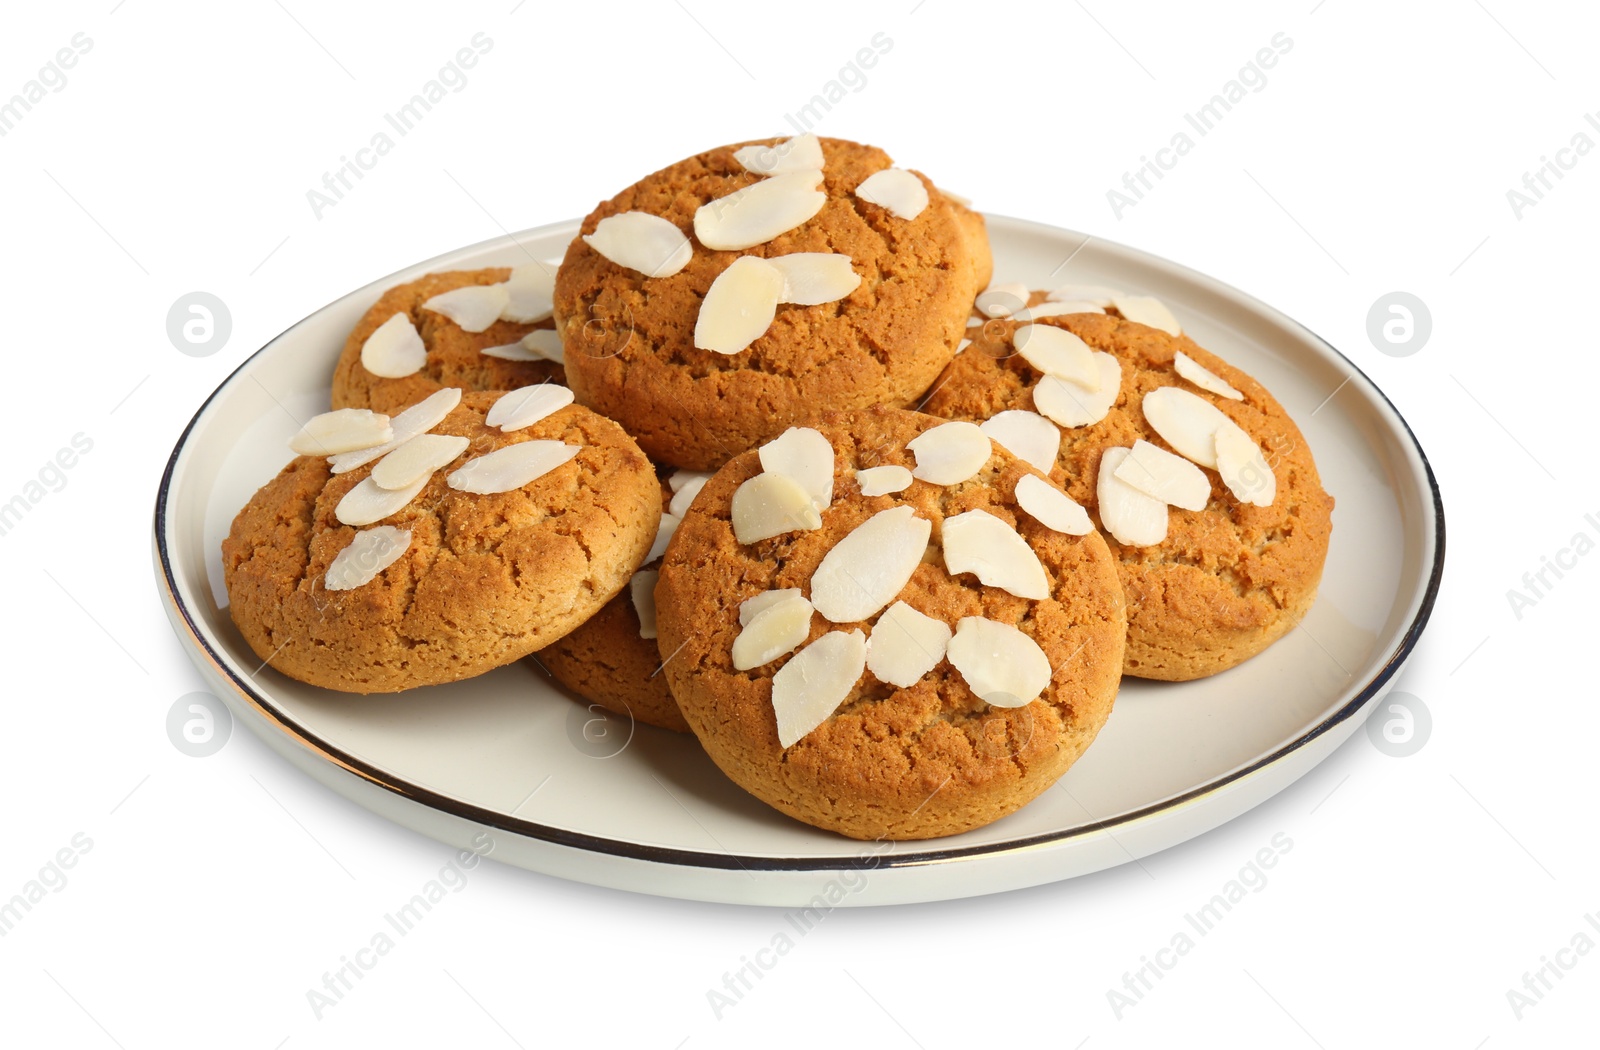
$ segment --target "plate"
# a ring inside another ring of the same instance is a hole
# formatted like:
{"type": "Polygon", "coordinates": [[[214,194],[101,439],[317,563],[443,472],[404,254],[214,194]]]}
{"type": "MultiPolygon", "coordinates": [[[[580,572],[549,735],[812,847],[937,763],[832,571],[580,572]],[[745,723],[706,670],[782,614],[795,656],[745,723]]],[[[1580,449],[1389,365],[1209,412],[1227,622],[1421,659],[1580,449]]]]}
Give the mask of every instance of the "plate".
{"type": "Polygon", "coordinates": [[[1069,281],[1115,286],[1163,298],[1196,341],[1261,380],[1296,419],[1338,504],[1320,597],[1300,626],[1259,656],[1212,678],[1180,684],[1125,680],[1112,715],[1093,746],[1056,786],[1012,816],[961,836],[911,843],[857,843],[782,817],[728,782],[689,736],[603,720],[523,661],[470,681],[361,698],[306,686],[263,666],[230,622],[222,582],[219,546],[237,510],[291,458],[285,443],[302,419],[328,408],[331,369],[346,335],[383,289],[432,271],[502,265],[561,255],[579,227],[573,221],[485,242],[405,269],[312,313],[254,354],[212,394],[185,429],[160,480],[154,538],[158,578],[171,623],[210,686],[240,720],[304,773],[386,818],[445,843],[562,878],[653,894],[764,906],[863,905],[951,899],[1042,884],[1122,864],[1190,839],[1250,809],[1305,774],[1355,731],[1388,688],[1426,623],[1438,589],[1444,554],[1443,508],[1433,474],[1415,437],[1389,401],[1347,358],[1287,317],[1226,285],[1151,255],[1072,232],[1005,217],[988,217],[997,278],[1044,288],[1069,281]]]}

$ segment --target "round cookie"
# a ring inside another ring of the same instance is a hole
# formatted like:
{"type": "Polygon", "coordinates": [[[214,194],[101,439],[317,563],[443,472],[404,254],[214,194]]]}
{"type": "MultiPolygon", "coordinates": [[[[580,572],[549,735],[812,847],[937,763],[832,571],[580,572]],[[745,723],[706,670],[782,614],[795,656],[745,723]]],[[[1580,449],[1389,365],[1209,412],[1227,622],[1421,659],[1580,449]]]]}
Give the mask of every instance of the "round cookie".
{"type": "MultiPolygon", "coordinates": [[[[607,710],[653,726],[684,733],[690,732],[668,685],[655,639],[642,637],[639,617],[630,586],[617,594],[590,619],[553,644],[530,657],[567,689],[607,710]]],[[[663,512],[671,500],[672,491],[664,482],[661,486],[663,512]]],[[[640,567],[640,571],[659,570],[660,557],[640,567]]]]}
{"type": "Polygon", "coordinates": [[[942,194],[920,174],[930,203],[910,221],[854,195],[862,180],[892,165],[883,150],[842,140],[823,138],[825,203],[815,216],[795,228],[744,251],[710,251],[691,236],[699,207],[763,180],[733,159],[739,144],[711,150],[654,173],[596,208],[583,222],[582,235],[592,234],[602,219],[633,210],[664,217],[691,238],[693,257],[679,273],[654,279],[611,262],[578,237],[571,242],[555,283],[555,317],[565,345],[568,380],[579,401],[621,422],[654,460],[707,471],[816,412],[881,405],[913,404],[953,356],[973,297],[986,281],[991,262],[980,216],[942,194]],[[732,356],[695,347],[694,334],[702,300],[715,279],[741,256],[771,257],[806,252],[846,254],[863,281],[843,299],[814,306],[781,303],[766,333],[732,356]]]}
{"type": "MultiPolygon", "coordinates": [[[[1061,429],[1062,441],[1051,477],[1100,523],[1096,502],[1101,454],[1110,447],[1131,447],[1138,438],[1172,450],[1143,416],[1142,397],[1156,387],[1177,386],[1211,403],[1257,441],[1276,478],[1276,497],[1270,507],[1239,503],[1214,470],[1203,471],[1211,485],[1210,499],[1200,511],[1168,507],[1168,534],[1162,543],[1146,547],[1122,545],[1107,532],[1106,539],[1117,558],[1128,603],[1129,633],[1125,674],[1179,682],[1218,673],[1260,652],[1299,623],[1314,601],[1329,543],[1333,500],[1322,488],[1309,447],[1288,414],[1258,382],[1188,339],[1110,314],[1077,313],[1039,319],[1074,333],[1093,349],[1114,355],[1122,367],[1122,389],[1106,417],[1094,425],[1061,429]],[[1174,360],[1180,350],[1244,394],[1236,401],[1201,389],[1176,374],[1174,360]]],[[[967,331],[973,343],[951,363],[922,408],[933,415],[981,422],[1004,410],[1035,410],[1032,391],[1042,376],[1012,347],[1017,321],[1001,317],[967,331]]]]}
{"type": "Polygon", "coordinates": [[[740,545],[731,524],[731,500],[741,484],[763,471],[755,450],[729,461],[706,486],[669,545],[656,592],[660,650],[682,713],[712,759],[735,782],[787,816],[858,839],[918,839],[959,833],[988,823],[1018,809],[1048,788],[1087,748],[1110,713],[1123,661],[1125,619],[1114,559],[1099,534],[1072,536],[1050,530],[1016,508],[1012,494],[1019,481],[1038,473],[997,445],[977,474],[953,486],[917,480],[900,493],[862,497],[856,470],[881,465],[916,466],[906,442],[944,422],[915,412],[878,409],[831,414],[815,425],[834,450],[833,496],[819,527],[740,545]],[[895,599],[954,628],[963,617],[979,616],[1016,626],[1042,649],[1050,664],[1048,682],[1039,698],[1019,707],[990,706],[945,657],[905,689],[887,684],[866,670],[833,714],[786,748],[781,745],[773,704],[774,676],[827,632],[873,631],[877,622],[833,623],[813,612],[803,647],[750,670],[735,670],[731,654],[743,601],[773,589],[796,588],[812,599],[811,576],[836,544],[874,514],[903,505],[932,524],[930,545],[895,599]],[[947,571],[939,547],[948,515],[985,510],[1019,533],[1043,567],[1049,596],[1034,601],[947,571]]]}
{"type": "Polygon", "coordinates": [[[402,510],[358,530],[337,520],[336,509],[344,495],[371,475],[375,463],[334,475],[325,457],[298,456],[238,513],[222,549],[224,578],[234,622],[259,658],[291,677],[322,687],[356,693],[388,692],[469,678],[526,656],[575,628],[624,588],[652,543],[661,506],[654,471],[632,440],[614,423],[578,406],[569,406],[524,429],[505,434],[483,422],[499,393],[468,393],[431,433],[469,438],[468,450],[437,471],[402,510]],[[515,490],[475,495],[448,487],[447,477],[465,463],[486,453],[537,438],[582,446],[574,458],[515,490]],[[325,579],[329,566],[360,532],[386,525],[410,531],[409,547],[373,579],[350,590],[328,590],[325,579]]]}
{"type": "Polygon", "coordinates": [[[392,413],[417,402],[443,388],[454,387],[469,391],[506,391],[547,381],[566,383],[562,365],[553,361],[513,361],[482,354],[483,349],[516,343],[531,330],[553,328],[553,319],[527,324],[498,320],[480,333],[467,332],[443,314],[422,308],[424,303],[436,295],[470,285],[491,285],[505,281],[512,271],[504,267],[430,274],[387,290],[364,315],[347,338],[333,374],[331,400],[333,409],[352,407],[392,413]],[[369,336],[398,312],[407,315],[424,343],[428,358],[420,371],[400,379],[375,376],[361,364],[361,351],[369,336]]]}

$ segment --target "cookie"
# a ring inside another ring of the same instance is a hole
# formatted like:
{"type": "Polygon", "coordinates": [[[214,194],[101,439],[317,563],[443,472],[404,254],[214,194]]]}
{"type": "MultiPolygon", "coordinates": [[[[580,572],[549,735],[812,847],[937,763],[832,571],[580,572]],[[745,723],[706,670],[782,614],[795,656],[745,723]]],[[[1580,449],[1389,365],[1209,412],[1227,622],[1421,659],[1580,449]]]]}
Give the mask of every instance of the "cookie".
{"type": "MultiPolygon", "coordinates": [[[[555,281],[555,317],[565,345],[568,380],[580,402],[621,422],[654,460],[707,471],[816,412],[876,405],[911,406],[955,353],[973,297],[986,281],[991,262],[981,216],[941,193],[923,176],[894,169],[900,192],[926,195],[926,204],[910,220],[857,194],[866,179],[892,169],[889,156],[877,148],[838,139],[818,141],[824,164],[815,216],[744,249],[712,251],[697,235],[683,243],[682,268],[656,278],[615,262],[585,241],[603,222],[631,213],[662,217],[666,237],[686,237],[700,228],[696,213],[721,214],[724,198],[767,181],[740,165],[734,145],[707,151],[652,174],[594,209],[569,247],[555,281]],[[702,349],[697,335],[710,290],[736,261],[769,259],[797,253],[843,255],[859,283],[840,298],[811,305],[767,299],[771,323],[755,329],[745,348],[702,349]]],[[[769,139],[749,146],[787,146],[769,139]]]]}
{"type": "MultiPolygon", "coordinates": [[[[654,635],[644,637],[638,608],[641,601],[653,604],[653,596],[635,594],[632,585],[616,595],[590,619],[558,641],[529,658],[563,686],[589,702],[643,723],[686,734],[689,729],[669,688],[654,635]]],[[[661,486],[664,525],[668,521],[667,509],[673,493],[664,480],[661,486]]],[[[660,556],[641,566],[640,573],[652,574],[660,569],[660,556]]],[[[646,575],[639,586],[647,584],[651,577],[646,575]]]]}
{"type": "MultiPolygon", "coordinates": [[[[1103,419],[1089,425],[1057,428],[1062,438],[1050,477],[1095,516],[1116,556],[1128,602],[1129,630],[1125,674],[1179,682],[1210,675],[1238,664],[1266,648],[1300,622],[1315,599],[1330,538],[1333,500],[1323,489],[1307,442],[1283,408],[1258,382],[1183,336],[1125,319],[1109,306],[1110,313],[1077,313],[1039,318],[1038,322],[1077,335],[1091,350],[1111,354],[1120,365],[1120,389],[1103,419]],[[1202,471],[1208,488],[1201,510],[1169,506],[1165,538],[1154,544],[1119,543],[1106,527],[1097,503],[1102,457],[1107,449],[1128,448],[1143,440],[1163,450],[1175,450],[1144,414],[1145,394],[1162,387],[1176,387],[1210,404],[1250,436],[1275,480],[1275,494],[1269,507],[1241,502],[1213,468],[1202,471]],[[1179,351],[1240,393],[1235,400],[1195,385],[1175,370],[1179,351]]],[[[973,343],[950,364],[922,408],[941,417],[982,422],[1005,410],[1036,411],[1035,393],[1045,376],[1016,349],[1015,335],[1024,322],[1000,316],[967,330],[973,343]]]]}
{"type": "Polygon", "coordinates": [[[469,391],[506,391],[543,382],[566,383],[562,364],[553,360],[510,360],[485,354],[483,350],[517,344],[531,331],[554,328],[550,318],[532,324],[497,320],[480,332],[469,332],[443,314],[422,306],[435,296],[469,286],[488,286],[507,281],[512,270],[499,267],[476,270],[434,273],[387,290],[357,324],[346,341],[333,373],[331,400],[335,409],[349,407],[395,412],[444,388],[454,387],[469,391]],[[405,315],[420,337],[427,356],[414,373],[393,379],[375,375],[363,365],[362,351],[371,335],[397,314],[405,315]]]}
{"type": "Polygon", "coordinates": [[[283,673],[316,686],[356,693],[388,692],[468,678],[526,656],[576,628],[625,587],[653,540],[661,507],[654,470],[620,426],[582,407],[570,405],[509,434],[484,422],[499,393],[469,392],[429,432],[466,442],[464,451],[423,478],[415,495],[387,516],[352,527],[347,494],[377,492],[368,480],[389,458],[334,474],[327,457],[300,455],[259,491],[238,514],[223,545],[223,572],[233,620],[258,657],[283,673]],[[571,458],[515,489],[481,494],[452,487],[455,471],[481,471],[485,454],[540,440],[571,458]],[[578,447],[574,455],[554,443],[578,447]],[[376,577],[350,585],[376,569],[376,577]]]}
{"type": "MultiPolygon", "coordinates": [[[[1099,534],[1070,535],[1048,528],[1016,507],[1018,484],[1046,485],[1035,470],[979,434],[976,454],[940,484],[890,469],[858,477],[863,468],[906,468],[929,474],[936,456],[914,439],[951,424],[918,413],[881,408],[828,415],[814,426],[831,448],[831,499],[815,518],[816,526],[741,544],[746,498],[765,476],[761,449],[734,458],[709,481],[668,546],[656,591],[660,647],[673,693],[704,749],[731,779],[777,810],[804,822],[858,839],[917,839],[960,833],[1011,813],[1047,789],[1087,748],[1110,713],[1120,676],[1126,627],[1115,561],[1099,534]],[[1004,547],[1037,583],[992,585],[965,571],[952,575],[947,559],[1004,547]],[[792,647],[752,668],[734,656],[741,636],[769,634],[759,624],[794,612],[792,647]],[[795,700],[822,704],[820,724],[784,744],[801,729],[775,707],[780,694],[789,712],[795,700]],[[1032,686],[998,689],[989,678],[1007,678],[1011,662],[984,654],[1022,649],[1032,686]],[[986,528],[957,540],[955,517],[986,528]],[[851,681],[864,643],[859,635],[871,635],[864,670],[851,681]],[[1005,645],[986,643],[988,632],[1010,639],[1005,645]]],[[[785,475],[771,489],[789,488],[785,475]]]]}

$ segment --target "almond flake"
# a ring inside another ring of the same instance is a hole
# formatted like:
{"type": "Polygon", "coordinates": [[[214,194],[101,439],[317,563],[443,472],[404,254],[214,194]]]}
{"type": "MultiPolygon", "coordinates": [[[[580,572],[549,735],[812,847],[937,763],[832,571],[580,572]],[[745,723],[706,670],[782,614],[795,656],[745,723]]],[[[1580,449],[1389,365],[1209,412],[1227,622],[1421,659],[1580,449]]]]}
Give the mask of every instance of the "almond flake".
{"type": "Polygon", "coordinates": [[[955,354],[959,354],[963,352],[971,345],[972,341],[970,338],[964,338],[959,341],[955,354]]]}
{"type": "Polygon", "coordinates": [[[900,492],[909,487],[914,479],[911,471],[900,465],[883,465],[856,471],[856,479],[862,496],[870,497],[900,492]]]}
{"type": "Polygon", "coordinates": [[[1149,546],[1161,543],[1166,538],[1168,525],[1167,503],[1142,493],[1115,476],[1130,452],[1125,448],[1107,448],[1102,456],[1097,483],[1097,507],[1102,525],[1119,543],[1130,546],[1149,546]]]}
{"type": "Polygon", "coordinates": [[[714,475],[709,472],[702,472],[683,469],[678,469],[668,479],[668,485],[671,492],[675,494],[685,486],[698,481],[703,482],[714,475]]]}
{"type": "Polygon", "coordinates": [[[360,356],[362,365],[369,373],[384,378],[403,378],[420,370],[426,364],[426,347],[407,314],[396,313],[371,333],[363,344],[360,356]]]}
{"type": "Polygon", "coordinates": [[[1275,499],[1276,489],[1275,475],[1264,457],[1258,444],[1241,428],[1229,421],[1226,425],[1219,427],[1215,436],[1217,470],[1232,494],[1241,502],[1263,507],[1271,506],[1275,499]]]}
{"type": "Polygon", "coordinates": [[[651,547],[644,560],[646,564],[653,562],[662,557],[671,539],[681,524],[681,517],[664,512],[661,517],[655,537],[651,547]]]}
{"type": "Polygon", "coordinates": [[[1086,535],[1093,531],[1093,525],[1086,510],[1063,492],[1037,476],[1027,475],[1018,481],[1014,495],[1017,506],[1049,529],[1069,535],[1086,535]]]}
{"type": "Polygon", "coordinates": [[[514,390],[500,397],[490,408],[485,418],[486,425],[499,427],[505,433],[529,427],[573,403],[574,396],[570,388],[552,383],[544,383],[514,390]]]}
{"type": "Polygon", "coordinates": [[[1126,320],[1138,323],[1161,330],[1173,336],[1181,335],[1181,328],[1168,307],[1155,297],[1122,295],[1114,298],[1112,303],[1126,320]]]}
{"type": "Polygon", "coordinates": [[[1142,439],[1138,439],[1127,456],[1114,472],[1115,477],[1143,493],[1167,504],[1191,511],[1203,510],[1210,498],[1211,484],[1202,471],[1191,462],[1142,439]]]}
{"type": "Polygon", "coordinates": [[[658,637],[656,609],[654,591],[660,572],[653,570],[640,570],[630,580],[630,596],[640,627],[639,636],[644,639],[654,639],[658,637]]]}
{"type": "Polygon", "coordinates": [[[1197,362],[1182,351],[1178,351],[1175,356],[1175,369],[1178,375],[1204,390],[1234,400],[1243,400],[1243,394],[1226,381],[1197,362]]]}
{"type": "Polygon", "coordinates": [[[867,620],[889,604],[906,585],[925,554],[933,523],[916,515],[912,507],[900,505],[876,513],[840,540],[824,557],[810,580],[811,599],[818,612],[835,624],[867,620]]]}
{"type": "Polygon", "coordinates": [[[1091,393],[1099,391],[1101,384],[1100,368],[1093,349],[1074,333],[1055,326],[1027,324],[1018,327],[1013,334],[1012,341],[1019,354],[1033,367],[1044,374],[1071,381],[1091,393]]]}
{"type": "Polygon", "coordinates": [[[364,479],[348,491],[341,499],[335,510],[336,519],[343,524],[358,527],[372,524],[400,511],[419,493],[430,478],[424,476],[411,484],[399,489],[384,489],[369,477],[364,479]]]}
{"type": "Polygon", "coordinates": [[[979,426],[988,437],[1015,456],[1046,474],[1054,468],[1061,440],[1061,433],[1054,423],[1037,413],[1024,410],[1007,410],[996,414],[979,426]]]}
{"type": "Polygon", "coordinates": [[[808,492],[819,512],[831,506],[834,474],[834,450],[827,438],[811,427],[790,427],[782,435],[760,447],[758,457],[765,472],[787,475],[799,483],[808,492]]]}
{"type": "Polygon", "coordinates": [[[411,532],[390,526],[380,526],[375,528],[358,532],[349,544],[335,556],[324,574],[324,585],[327,590],[336,591],[350,590],[365,585],[401,557],[409,547],[412,536],[411,532]]]}
{"type": "Polygon", "coordinates": [[[801,252],[769,257],[766,261],[779,269],[785,278],[780,302],[809,306],[832,302],[846,297],[860,285],[862,277],[853,270],[851,257],[844,254],[801,252]]]}
{"type": "Polygon", "coordinates": [[[941,485],[951,485],[963,482],[977,474],[987,463],[992,453],[992,446],[989,438],[978,425],[968,422],[959,421],[941,424],[923,432],[907,444],[906,448],[914,454],[916,461],[913,477],[941,485]]]}
{"type": "Polygon", "coordinates": [[[784,276],[778,268],[758,257],[742,255],[716,277],[701,302],[694,332],[694,345],[698,348],[728,355],[740,353],[769,329],[784,288],[784,276]]]}
{"type": "Polygon", "coordinates": [[[1052,302],[1082,302],[1102,308],[1112,306],[1116,299],[1124,295],[1121,291],[1101,286],[1074,284],[1066,284],[1048,293],[1047,299],[1052,302]]]}
{"type": "Polygon", "coordinates": [[[806,132],[775,145],[748,145],[734,152],[734,159],[749,172],[760,175],[772,176],[801,171],[822,170],[824,166],[824,155],[818,138],[814,133],[806,132]]]}
{"type": "Polygon", "coordinates": [[[1104,310],[1095,304],[1082,301],[1065,301],[1061,302],[1048,302],[1032,305],[1012,315],[1016,321],[1033,320],[1047,317],[1083,313],[1104,314],[1104,310]]]}
{"type": "Polygon", "coordinates": [[[423,303],[423,308],[444,315],[466,332],[477,333],[485,330],[498,320],[509,302],[509,293],[504,284],[488,285],[467,285],[436,295],[423,303]]]}
{"type": "Polygon", "coordinates": [[[1163,386],[1150,391],[1143,396],[1142,409],[1146,421],[1174,450],[1200,466],[1216,468],[1215,433],[1226,423],[1231,422],[1228,417],[1212,404],[1189,391],[1175,386],[1163,386]]]}
{"type": "Polygon", "coordinates": [[[985,322],[983,318],[975,317],[969,317],[966,322],[965,328],[981,327],[985,322]]]}
{"type": "Polygon", "coordinates": [[[320,414],[309,419],[289,442],[291,450],[299,454],[326,456],[377,446],[391,440],[394,435],[389,416],[366,409],[346,408],[320,414]]]}
{"type": "Polygon", "coordinates": [[[915,220],[929,204],[929,198],[927,190],[921,179],[909,171],[898,168],[888,168],[877,172],[862,181],[855,190],[855,195],[860,199],[883,207],[902,220],[915,220]]]}
{"type": "Polygon", "coordinates": [[[818,189],[824,176],[820,170],[801,170],[771,177],[704,204],[695,213],[693,231],[702,244],[709,249],[739,251],[764,243],[805,223],[820,211],[828,197],[818,189]]]}
{"type": "Polygon", "coordinates": [[[798,588],[786,588],[764,591],[742,602],[739,608],[739,620],[741,627],[746,626],[762,612],[776,604],[789,599],[802,597],[802,591],[798,588]]]}
{"type": "Polygon", "coordinates": [[[382,457],[418,435],[431,430],[446,418],[460,403],[462,392],[459,388],[449,387],[442,389],[392,417],[391,424],[394,436],[382,445],[332,456],[329,461],[332,474],[340,474],[382,457]]]}
{"type": "Polygon", "coordinates": [[[772,700],[780,746],[786,749],[818,727],[848,698],[865,668],[867,645],[862,630],[848,632],[832,631],[822,635],[779,669],[772,679],[772,700]]]}
{"type": "Polygon", "coordinates": [[[374,466],[370,478],[381,488],[395,490],[403,489],[421,479],[426,480],[437,470],[449,464],[465,451],[470,443],[469,438],[445,435],[421,434],[386,455],[374,466]]]}
{"type": "Polygon", "coordinates": [[[493,494],[518,490],[569,461],[579,453],[580,447],[553,440],[530,440],[505,447],[472,459],[449,475],[447,480],[450,487],[459,491],[477,494],[493,494]]]}
{"type": "Polygon", "coordinates": [[[1120,395],[1121,373],[1120,363],[1112,354],[1097,352],[1093,355],[1099,374],[1099,389],[1091,392],[1074,382],[1047,375],[1036,384],[1032,391],[1036,410],[1062,427],[1071,428],[1093,425],[1103,420],[1120,395]]]}
{"type": "Polygon", "coordinates": [[[524,334],[520,344],[527,350],[545,359],[559,363],[564,363],[564,350],[560,335],[553,329],[537,329],[524,334]]]}
{"type": "Polygon", "coordinates": [[[783,474],[762,473],[748,479],[737,488],[731,500],[730,516],[736,539],[740,544],[748,544],[793,531],[809,531],[821,528],[821,517],[808,491],[797,481],[783,474]]]}
{"type": "Polygon", "coordinates": [[[1052,673],[1048,657],[1034,640],[1014,626],[985,618],[969,616],[960,619],[948,647],[948,658],[975,695],[995,707],[1012,708],[1025,706],[1039,697],[1051,682],[1052,673]]]}
{"type": "Polygon", "coordinates": [[[1007,317],[1025,308],[1031,293],[1027,286],[1019,281],[993,285],[976,297],[974,307],[988,318],[1007,317]]]}
{"type": "Polygon", "coordinates": [[[1042,565],[1034,551],[1011,525],[984,510],[974,510],[945,518],[941,526],[941,542],[946,570],[952,576],[973,572],[982,584],[1000,588],[1019,597],[1041,600],[1049,597],[1049,583],[1042,565]]]}
{"type": "Polygon", "coordinates": [[[681,519],[709,479],[709,475],[705,475],[690,480],[675,491],[670,501],[668,509],[669,513],[681,519]]]}
{"type": "Polygon", "coordinates": [[[592,234],[584,235],[581,239],[594,250],[616,265],[639,272],[649,278],[665,278],[680,272],[692,258],[693,248],[687,236],[672,222],[660,216],[640,211],[628,211],[601,219],[592,234]]]}
{"type": "Polygon", "coordinates": [[[733,668],[743,671],[761,666],[792,651],[804,642],[809,635],[813,609],[809,601],[799,595],[770,605],[751,618],[733,642],[731,653],[733,668]]]}
{"type": "Polygon", "coordinates": [[[556,269],[540,264],[531,264],[513,268],[508,279],[503,283],[508,295],[508,302],[501,310],[500,319],[516,323],[537,323],[550,317],[553,312],[553,291],[556,269]]]}
{"type": "Polygon", "coordinates": [[[525,362],[535,361],[544,359],[543,355],[528,348],[521,340],[515,343],[482,348],[480,352],[486,356],[512,361],[525,362]]]}
{"type": "Polygon", "coordinates": [[[902,688],[910,688],[943,659],[952,635],[950,627],[942,621],[927,616],[901,601],[897,601],[880,616],[873,627],[866,666],[880,681],[902,688]]]}

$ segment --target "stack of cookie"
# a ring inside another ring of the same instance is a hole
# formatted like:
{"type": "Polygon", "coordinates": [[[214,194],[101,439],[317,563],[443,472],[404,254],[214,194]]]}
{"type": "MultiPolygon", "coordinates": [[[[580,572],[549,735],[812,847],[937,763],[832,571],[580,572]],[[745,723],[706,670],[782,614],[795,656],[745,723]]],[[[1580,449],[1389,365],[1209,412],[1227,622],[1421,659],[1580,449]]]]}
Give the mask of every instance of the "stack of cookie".
{"type": "Polygon", "coordinates": [[[585,700],[694,737],[734,782],[789,816],[857,838],[922,838],[968,831],[1014,811],[1050,786],[1088,747],[1110,713],[1121,674],[1181,681],[1227,669],[1266,647],[1306,614],[1320,578],[1332,507],[1295,425],[1259,384],[1191,342],[1161,302],[1104,288],[989,287],[992,264],[981,215],[873,147],[808,135],[715,148],[655,173],[595,208],[559,263],[432,275],[387,291],[352,333],[333,374],[333,411],[308,422],[293,443],[299,456],[241,512],[223,548],[233,619],[256,652],[282,672],[327,688],[373,693],[457,680],[530,656],[585,700]]]}

